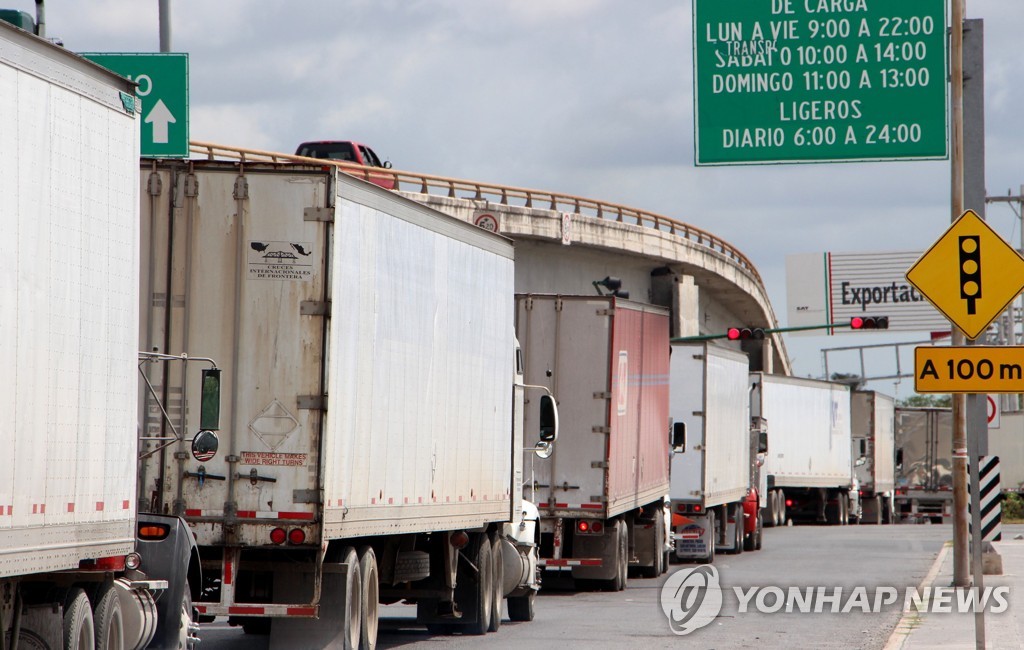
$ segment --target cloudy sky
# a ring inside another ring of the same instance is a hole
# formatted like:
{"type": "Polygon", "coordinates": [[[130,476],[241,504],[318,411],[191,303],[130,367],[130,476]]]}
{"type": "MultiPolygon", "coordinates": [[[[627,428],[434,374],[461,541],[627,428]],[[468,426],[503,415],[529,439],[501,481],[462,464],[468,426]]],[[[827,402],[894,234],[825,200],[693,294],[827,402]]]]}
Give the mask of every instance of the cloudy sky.
{"type": "MultiPolygon", "coordinates": [[[[562,192],[629,205],[674,217],[715,233],[751,257],[764,278],[777,315],[786,320],[785,256],[790,253],[925,250],[951,221],[948,161],[709,167],[694,167],[692,0],[172,0],[172,50],[190,53],[191,138],[247,147],[289,152],[307,139],[352,139],[366,142],[400,169],[562,192]]],[[[986,20],[986,182],[988,195],[1016,194],[1024,180],[1024,3],[1017,0],[966,0],[966,16],[986,20]]],[[[145,52],[158,50],[157,0],[46,0],[48,33],[75,51],[145,52]]],[[[850,337],[789,337],[788,344],[798,374],[818,376],[823,372],[820,348],[854,345],[850,337]]],[[[1008,204],[989,205],[988,220],[1008,241],[1020,241],[1020,223],[1008,204]]],[[[31,0],[8,0],[0,4],[34,13],[31,0]]],[[[894,333],[858,339],[880,344],[898,338],[894,333]]],[[[904,396],[913,390],[905,383],[895,391],[904,396]]]]}

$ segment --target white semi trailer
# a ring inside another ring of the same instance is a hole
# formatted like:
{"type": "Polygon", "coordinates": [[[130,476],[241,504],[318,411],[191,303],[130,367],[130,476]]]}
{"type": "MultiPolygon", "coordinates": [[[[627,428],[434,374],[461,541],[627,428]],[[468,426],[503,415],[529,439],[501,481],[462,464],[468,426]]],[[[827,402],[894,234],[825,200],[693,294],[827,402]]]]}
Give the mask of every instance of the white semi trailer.
{"type": "MultiPolygon", "coordinates": [[[[145,494],[159,508],[184,516],[195,533],[204,567],[203,594],[196,604],[202,616],[227,616],[250,632],[269,632],[272,649],[370,648],[376,644],[378,603],[416,602],[419,621],[434,631],[484,634],[500,625],[504,596],[513,620],[530,620],[538,584],[536,510],[523,504],[522,366],[514,334],[513,249],[510,241],[323,165],[143,160],[143,341],[161,351],[189,350],[216,358],[223,372],[222,453],[205,462],[184,454],[154,455],[146,473],[145,494]]],[[[551,396],[543,395],[530,406],[543,412],[539,425],[546,443],[555,437],[556,414],[551,396]]],[[[173,396],[198,379],[188,374],[150,377],[159,393],[173,396]]],[[[196,411],[182,403],[175,414],[186,427],[195,425],[196,411]]]]}
{"type": "Polygon", "coordinates": [[[769,450],[762,470],[766,475],[766,506],[762,514],[765,525],[780,525],[791,519],[822,523],[847,524],[851,513],[856,511],[856,494],[851,457],[850,388],[844,384],[755,372],[750,374],[751,388],[751,416],[760,418],[767,423],[769,450]]]}
{"type": "Polygon", "coordinates": [[[858,485],[861,510],[857,519],[866,523],[892,523],[894,508],[895,482],[895,400],[890,396],[873,391],[854,391],[851,395],[852,451],[854,470],[858,485]]]}
{"type": "Polygon", "coordinates": [[[713,561],[716,551],[731,553],[761,549],[762,527],[758,494],[760,432],[751,426],[750,412],[749,359],[745,354],[708,343],[673,343],[670,365],[670,413],[674,431],[670,497],[672,506],[674,553],[676,558],[713,561]]]}
{"type": "Polygon", "coordinates": [[[179,518],[139,514],[136,493],[138,362],[139,222],[139,108],[132,83],[59,47],[0,21],[0,222],[4,251],[0,258],[0,428],[0,598],[0,648],[192,648],[195,635],[187,576],[199,568],[191,536],[179,518]]]}

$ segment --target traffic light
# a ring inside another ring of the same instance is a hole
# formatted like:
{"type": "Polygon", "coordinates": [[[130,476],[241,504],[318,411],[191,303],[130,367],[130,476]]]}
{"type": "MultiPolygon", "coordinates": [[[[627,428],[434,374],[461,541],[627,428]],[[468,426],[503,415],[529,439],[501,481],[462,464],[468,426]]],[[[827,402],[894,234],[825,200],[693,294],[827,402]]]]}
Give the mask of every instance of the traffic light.
{"type": "Polygon", "coordinates": [[[961,298],[967,302],[967,315],[976,315],[976,299],[981,298],[980,239],[977,235],[959,236],[960,286],[961,298]]]}
{"type": "Polygon", "coordinates": [[[728,328],[727,335],[728,340],[747,340],[751,339],[758,340],[765,338],[765,330],[762,328],[734,328],[728,328]]]}
{"type": "Polygon", "coordinates": [[[889,324],[889,320],[888,316],[870,316],[866,317],[851,317],[850,324],[851,329],[858,330],[888,329],[889,324]]]}

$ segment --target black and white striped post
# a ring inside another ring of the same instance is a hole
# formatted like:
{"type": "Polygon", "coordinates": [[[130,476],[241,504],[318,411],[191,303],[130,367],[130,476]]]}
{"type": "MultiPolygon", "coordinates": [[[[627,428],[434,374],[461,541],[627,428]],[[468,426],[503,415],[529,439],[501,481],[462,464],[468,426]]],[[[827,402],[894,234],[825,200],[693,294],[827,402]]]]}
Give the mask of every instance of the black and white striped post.
{"type": "Polygon", "coordinates": [[[1001,502],[999,456],[981,456],[979,465],[980,524],[983,542],[1001,541],[1001,502]]]}

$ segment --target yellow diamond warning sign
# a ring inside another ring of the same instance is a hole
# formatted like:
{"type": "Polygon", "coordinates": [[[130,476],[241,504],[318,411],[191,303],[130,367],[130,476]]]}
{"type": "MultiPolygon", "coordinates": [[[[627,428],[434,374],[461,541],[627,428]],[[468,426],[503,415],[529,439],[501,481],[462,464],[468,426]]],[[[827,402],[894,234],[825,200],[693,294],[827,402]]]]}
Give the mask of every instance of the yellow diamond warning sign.
{"type": "Polygon", "coordinates": [[[970,339],[977,339],[1024,288],[1024,259],[973,211],[968,210],[956,220],[931,248],[913,265],[906,275],[907,280],[915,287],[944,315],[970,339]]]}

